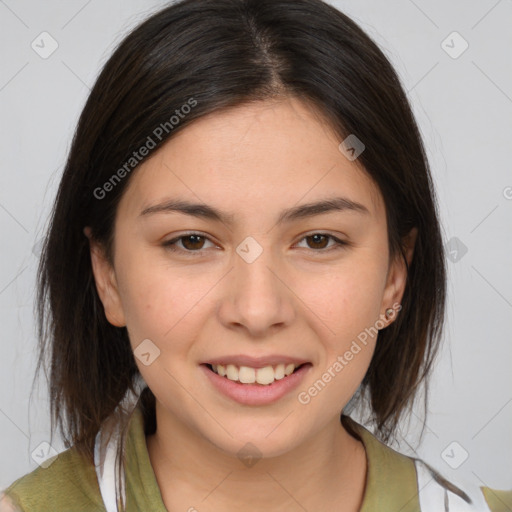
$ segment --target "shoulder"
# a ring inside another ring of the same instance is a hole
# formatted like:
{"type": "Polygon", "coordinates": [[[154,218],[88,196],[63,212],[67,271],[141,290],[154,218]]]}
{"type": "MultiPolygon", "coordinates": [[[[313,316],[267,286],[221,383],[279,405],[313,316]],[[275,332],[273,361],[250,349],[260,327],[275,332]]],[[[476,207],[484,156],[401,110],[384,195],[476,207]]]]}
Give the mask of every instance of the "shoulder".
{"type": "Polygon", "coordinates": [[[87,510],[92,512],[105,511],[99,490],[94,466],[78,453],[73,447],[46,461],[47,462],[40,467],[16,480],[0,494],[0,512],[26,512],[48,510],[65,510],[70,512],[87,510]]]}
{"type": "Polygon", "coordinates": [[[483,493],[491,511],[494,512],[508,512],[512,511],[512,489],[506,490],[491,489],[491,488],[485,486],[480,488],[483,493]]]}
{"type": "Polygon", "coordinates": [[[421,460],[415,459],[421,510],[427,512],[443,508],[448,511],[467,512],[512,512],[512,490],[498,490],[476,484],[465,479],[446,479],[437,471],[421,460]]]}
{"type": "Polygon", "coordinates": [[[349,418],[348,422],[365,446],[368,461],[367,484],[361,512],[375,510],[386,511],[391,510],[431,512],[437,512],[441,510],[463,512],[512,512],[512,489],[506,491],[479,486],[467,481],[446,479],[437,471],[422,460],[405,455],[384,444],[366,428],[349,418]]]}

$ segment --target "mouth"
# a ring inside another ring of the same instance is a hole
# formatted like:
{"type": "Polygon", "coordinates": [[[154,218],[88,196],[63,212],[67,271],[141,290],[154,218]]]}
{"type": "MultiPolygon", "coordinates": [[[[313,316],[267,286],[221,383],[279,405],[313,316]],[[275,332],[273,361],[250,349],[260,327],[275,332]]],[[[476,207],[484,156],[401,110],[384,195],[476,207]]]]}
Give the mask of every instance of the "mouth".
{"type": "Polygon", "coordinates": [[[313,366],[310,362],[297,361],[293,362],[288,358],[276,358],[272,361],[264,360],[246,359],[238,357],[237,363],[253,364],[253,366],[235,365],[232,357],[232,362],[227,364],[221,364],[218,360],[205,363],[199,365],[206,380],[216,392],[244,406],[267,406],[291,396],[293,391],[303,383],[313,366]]]}
{"type": "Polygon", "coordinates": [[[239,366],[234,364],[215,364],[205,363],[204,365],[212,372],[230,381],[241,384],[250,384],[264,386],[268,386],[273,384],[277,381],[284,379],[297,372],[303,367],[312,364],[308,363],[281,363],[259,367],[244,366],[244,365],[239,366]]]}

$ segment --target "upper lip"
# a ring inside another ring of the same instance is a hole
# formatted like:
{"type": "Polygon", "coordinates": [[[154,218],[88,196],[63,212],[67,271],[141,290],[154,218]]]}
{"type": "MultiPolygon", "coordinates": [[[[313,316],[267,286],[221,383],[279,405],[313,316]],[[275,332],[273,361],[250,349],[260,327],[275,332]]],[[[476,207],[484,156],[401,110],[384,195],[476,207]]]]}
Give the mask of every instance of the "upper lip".
{"type": "Polygon", "coordinates": [[[228,355],[214,358],[204,362],[203,364],[217,365],[219,364],[224,365],[231,364],[237,366],[245,366],[255,368],[263,368],[263,367],[276,365],[281,363],[288,364],[294,363],[297,367],[310,361],[292,356],[273,354],[275,355],[260,356],[256,357],[247,355],[239,355],[228,355]]]}

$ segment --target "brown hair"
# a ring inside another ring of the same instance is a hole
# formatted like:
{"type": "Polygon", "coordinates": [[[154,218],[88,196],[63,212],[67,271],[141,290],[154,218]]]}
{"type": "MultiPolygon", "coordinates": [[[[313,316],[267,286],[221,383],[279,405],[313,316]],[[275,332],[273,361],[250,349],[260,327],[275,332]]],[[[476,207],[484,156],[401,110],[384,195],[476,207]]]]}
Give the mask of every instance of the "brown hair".
{"type": "MultiPolygon", "coordinates": [[[[56,422],[68,446],[73,445],[92,462],[94,439],[103,421],[111,415],[138,374],[126,329],[109,324],[95,287],[85,226],[90,226],[92,237],[101,243],[112,262],[116,208],[131,177],[125,163],[153,136],[155,149],[194,120],[217,110],[289,94],[312,103],[329,121],[341,140],[354,133],[367,147],[357,160],[378,186],[385,201],[390,255],[404,258],[403,239],[415,226],[418,230],[415,251],[402,301],[402,309],[395,321],[381,331],[373,358],[361,386],[361,398],[367,400],[379,437],[386,442],[393,433],[402,414],[413,401],[421,383],[425,384],[438,348],[444,320],[446,281],[444,251],[433,184],[421,137],[405,93],[394,70],[382,51],[350,18],[320,0],[183,0],[164,8],[139,25],[121,42],[99,75],[82,112],[59,187],[41,257],[38,275],[38,332],[41,346],[38,368],[48,363],[53,431],[56,422]],[[170,116],[193,99],[195,105],[175,123],[169,123],[170,116]],[[111,178],[124,166],[125,171],[114,184],[111,178]],[[158,126],[163,128],[160,139],[154,134],[158,126]]],[[[150,420],[155,398],[147,387],[141,396],[150,420]]]]}

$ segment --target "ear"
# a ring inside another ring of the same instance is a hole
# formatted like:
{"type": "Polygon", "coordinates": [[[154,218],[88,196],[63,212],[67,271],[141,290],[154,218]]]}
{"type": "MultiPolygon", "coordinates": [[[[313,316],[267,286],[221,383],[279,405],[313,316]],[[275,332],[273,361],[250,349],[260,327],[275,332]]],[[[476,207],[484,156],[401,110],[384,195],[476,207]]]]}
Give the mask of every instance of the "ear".
{"type": "MultiPolygon", "coordinates": [[[[381,307],[381,314],[380,318],[386,322],[386,326],[393,322],[399,310],[398,306],[401,302],[405,289],[407,281],[407,269],[402,254],[398,254],[394,261],[389,266],[387,281],[383,296],[381,307]],[[385,311],[390,308],[395,312],[386,319],[385,311]]],[[[410,267],[413,257],[418,231],[415,226],[402,240],[402,245],[407,265],[410,267]]]]}
{"type": "Polygon", "coordinates": [[[98,294],[103,305],[106,317],[109,323],[117,327],[123,327],[126,325],[124,312],[122,306],[118,289],[114,268],[108,261],[105,255],[104,248],[92,238],[90,227],[84,227],[84,233],[89,240],[92,268],[98,294]]]}

